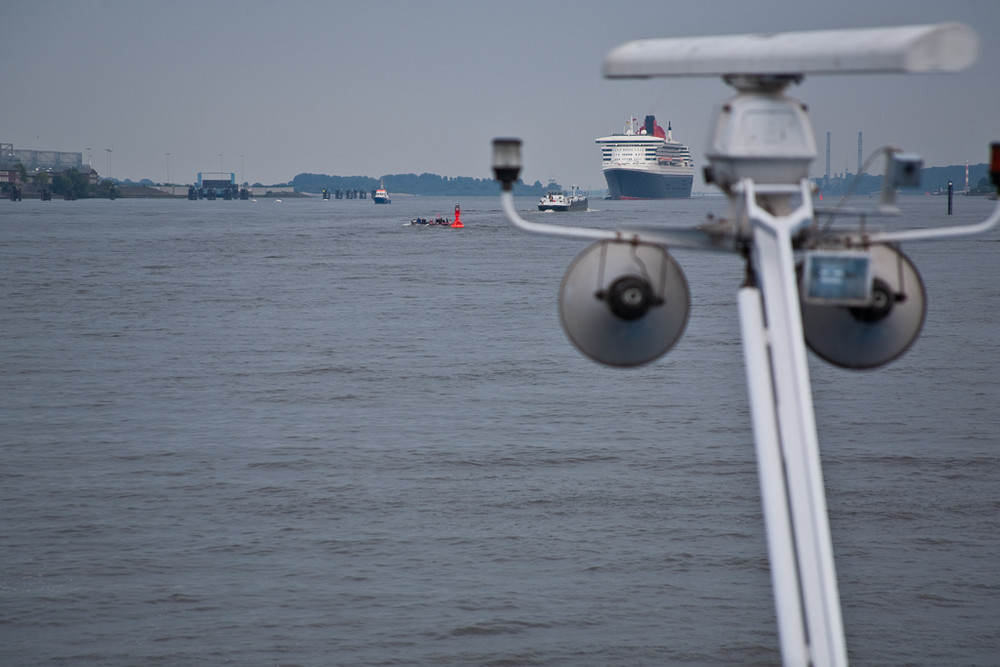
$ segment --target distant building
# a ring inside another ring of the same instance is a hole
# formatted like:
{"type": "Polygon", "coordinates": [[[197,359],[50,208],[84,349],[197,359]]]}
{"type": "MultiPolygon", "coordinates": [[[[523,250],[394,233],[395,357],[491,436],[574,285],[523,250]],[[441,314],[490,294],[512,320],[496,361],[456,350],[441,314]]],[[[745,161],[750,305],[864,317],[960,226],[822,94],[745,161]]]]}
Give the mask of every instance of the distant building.
{"type": "Polygon", "coordinates": [[[18,184],[21,182],[20,177],[20,170],[16,169],[11,169],[4,167],[0,167],[0,183],[9,183],[18,184]]]}
{"type": "Polygon", "coordinates": [[[28,172],[47,171],[61,172],[70,169],[76,169],[83,172],[83,154],[79,152],[15,149],[12,143],[0,143],[0,170],[13,168],[18,163],[23,164],[28,172]]]}

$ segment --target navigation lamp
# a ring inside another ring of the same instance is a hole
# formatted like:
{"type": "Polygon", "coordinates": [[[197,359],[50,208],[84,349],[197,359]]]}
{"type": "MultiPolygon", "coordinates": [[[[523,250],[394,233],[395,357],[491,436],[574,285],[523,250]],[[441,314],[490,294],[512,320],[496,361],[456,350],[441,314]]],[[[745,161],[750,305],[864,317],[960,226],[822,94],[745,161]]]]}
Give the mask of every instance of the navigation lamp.
{"type": "Polygon", "coordinates": [[[1000,142],[994,142],[991,146],[990,176],[994,186],[1000,190],[1000,142]]]}
{"type": "Polygon", "coordinates": [[[601,241],[590,246],[574,259],[563,278],[559,293],[559,312],[562,325],[572,343],[583,353],[598,362],[616,367],[631,367],[647,363],[661,356],[678,341],[685,328],[690,308],[690,296],[687,282],[679,264],[659,245],[618,241],[601,241]]]}
{"type": "Polygon", "coordinates": [[[518,138],[495,138],[493,142],[492,165],[496,178],[502,185],[503,190],[510,191],[517,180],[522,166],[521,151],[522,141],[518,138]]]}
{"type": "MultiPolygon", "coordinates": [[[[886,364],[903,354],[919,335],[926,313],[926,293],[921,277],[912,263],[904,254],[889,245],[875,245],[870,250],[870,296],[864,304],[858,306],[855,298],[859,293],[852,288],[857,282],[846,275],[840,287],[832,286],[825,298],[816,298],[817,288],[804,278],[800,298],[804,337],[809,348],[821,358],[834,365],[851,369],[870,369],[886,364]],[[815,294],[806,293],[811,288],[815,294]]],[[[820,259],[819,266],[827,266],[829,276],[837,272],[820,259]]],[[[826,286],[836,285],[836,280],[830,277],[826,286]]]]}

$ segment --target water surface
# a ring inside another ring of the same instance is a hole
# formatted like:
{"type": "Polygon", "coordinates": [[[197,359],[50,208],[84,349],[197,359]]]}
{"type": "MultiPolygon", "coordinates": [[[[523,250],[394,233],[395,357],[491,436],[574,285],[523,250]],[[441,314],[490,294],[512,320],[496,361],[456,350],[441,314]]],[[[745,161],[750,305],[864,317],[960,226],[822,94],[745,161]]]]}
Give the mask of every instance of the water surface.
{"type": "MultiPolygon", "coordinates": [[[[734,299],[743,268],[734,256],[677,251],[692,290],[692,318],[678,346],[655,364],[627,371],[599,367],[571,348],[560,328],[554,302],[562,273],[584,243],[519,234],[504,221],[493,198],[460,199],[465,229],[405,227],[410,218],[452,214],[454,199],[395,196],[388,207],[357,200],[0,202],[0,388],[0,660],[3,664],[286,665],[767,665],[780,663],[734,299]]],[[[1000,232],[976,239],[906,246],[927,284],[929,311],[923,335],[908,353],[885,369],[860,374],[810,360],[849,652],[853,664],[996,664],[1000,649],[1000,439],[997,435],[1000,232]]],[[[656,220],[680,223],[726,212],[722,198],[657,202],[595,202],[586,214],[541,214],[524,198],[525,216],[599,226],[656,220]]],[[[949,219],[943,198],[904,198],[908,226],[969,222],[985,218],[990,202],[959,197],[949,219]]]]}

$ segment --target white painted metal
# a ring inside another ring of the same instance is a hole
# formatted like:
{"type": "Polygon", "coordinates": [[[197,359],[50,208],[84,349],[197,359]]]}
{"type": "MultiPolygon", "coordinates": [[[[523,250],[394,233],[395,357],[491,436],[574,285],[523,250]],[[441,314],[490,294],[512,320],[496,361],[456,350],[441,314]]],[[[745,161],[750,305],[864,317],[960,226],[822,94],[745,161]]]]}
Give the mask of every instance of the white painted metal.
{"type": "Polygon", "coordinates": [[[604,240],[610,240],[632,238],[632,235],[623,236],[620,232],[609,230],[604,230],[574,227],[567,227],[543,223],[537,223],[526,220],[520,216],[515,207],[512,191],[501,191],[501,203],[504,214],[513,224],[524,231],[555,236],[604,240]]]}
{"type": "Polygon", "coordinates": [[[778,90],[765,92],[755,89],[742,92],[715,108],[706,154],[711,164],[712,182],[726,192],[742,178],[751,178],[758,184],[797,184],[809,175],[809,166],[816,154],[812,127],[803,104],[778,90]]]}
{"type": "Polygon", "coordinates": [[[788,490],[778,432],[777,412],[770,360],[770,343],[765,323],[761,293],[756,287],[744,287],[739,290],[738,299],[749,400],[751,410],[760,488],[764,512],[774,601],[780,633],[781,654],[786,665],[809,665],[808,641],[802,612],[802,605],[788,498],[788,490]],[[782,576],[781,573],[794,573],[795,576],[782,576]]]}
{"type": "Polygon", "coordinates": [[[609,78],[679,76],[779,75],[879,73],[955,72],[965,68],[977,58],[979,45],[975,32],[961,23],[949,22],[940,24],[881,28],[810,31],[769,34],[731,35],[690,38],[645,39],[629,42],[610,51],[604,60],[604,75],[609,78]]]}
{"type": "Polygon", "coordinates": [[[891,243],[905,241],[919,241],[961,237],[981,234],[991,229],[1000,222],[1000,200],[988,219],[976,224],[913,230],[903,230],[892,232],[881,232],[869,234],[868,241],[878,243],[891,243]]]}
{"type": "Polygon", "coordinates": [[[567,238],[574,238],[598,240],[611,240],[664,245],[672,247],[725,250],[730,252],[734,250],[731,239],[723,239],[721,235],[690,227],[673,227],[665,226],[648,230],[609,230],[539,223],[526,220],[517,212],[512,192],[501,191],[501,206],[506,218],[517,227],[523,231],[567,238]]]}
{"type": "MultiPolygon", "coordinates": [[[[767,378],[773,388],[774,412],[769,417],[759,405],[754,410],[755,436],[776,437],[776,441],[757,440],[757,446],[766,456],[757,463],[769,485],[783,479],[784,505],[769,488],[765,511],[770,553],[780,556],[772,569],[784,664],[823,667],[847,666],[846,649],[818,445],[805,343],[803,336],[792,242],[792,235],[811,224],[813,216],[809,180],[801,181],[801,204],[787,216],[773,216],[757,205],[757,193],[768,194],[767,186],[756,187],[748,178],[739,183],[745,209],[753,229],[754,267],[762,296],[766,334],[751,334],[747,355],[748,383],[769,384],[757,377],[761,364],[754,360],[758,335],[767,335],[767,378]],[[801,604],[797,619],[788,602],[796,588],[801,604]],[[778,566],[786,567],[789,558],[794,559],[795,567],[779,571],[778,566]],[[777,434],[769,434],[771,421],[777,424],[777,434]],[[765,426],[757,431],[756,419],[764,419],[765,426]],[[780,461],[774,456],[773,448],[780,450],[780,461]],[[801,660],[803,650],[808,658],[801,660]]],[[[743,323],[744,334],[754,324],[743,323]]],[[[741,315],[753,315],[741,308],[741,315]]]]}

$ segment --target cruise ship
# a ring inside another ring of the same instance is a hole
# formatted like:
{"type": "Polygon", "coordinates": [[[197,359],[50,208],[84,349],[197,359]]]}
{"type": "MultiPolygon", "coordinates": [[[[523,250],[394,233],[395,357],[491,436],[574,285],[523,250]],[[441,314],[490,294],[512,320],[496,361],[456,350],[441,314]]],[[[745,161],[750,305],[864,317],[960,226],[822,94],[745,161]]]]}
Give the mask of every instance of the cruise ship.
{"type": "Polygon", "coordinates": [[[597,138],[596,142],[601,148],[603,169],[611,199],[657,199],[690,197],[693,183],[694,166],[689,147],[673,140],[670,122],[666,131],[656,123],[655,116],[647,115],[642,126],[633,118],[627,122],[623,133],[597,138]]]}

